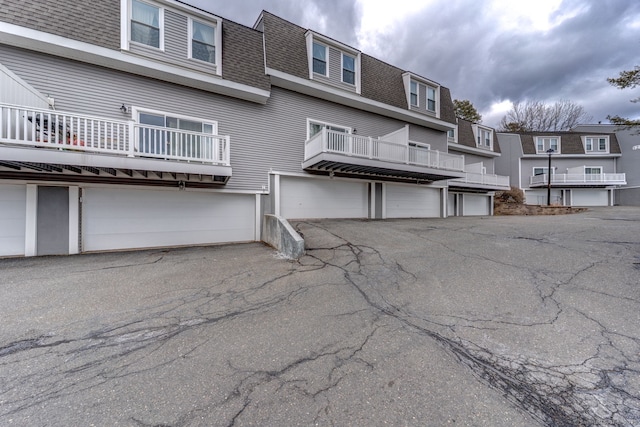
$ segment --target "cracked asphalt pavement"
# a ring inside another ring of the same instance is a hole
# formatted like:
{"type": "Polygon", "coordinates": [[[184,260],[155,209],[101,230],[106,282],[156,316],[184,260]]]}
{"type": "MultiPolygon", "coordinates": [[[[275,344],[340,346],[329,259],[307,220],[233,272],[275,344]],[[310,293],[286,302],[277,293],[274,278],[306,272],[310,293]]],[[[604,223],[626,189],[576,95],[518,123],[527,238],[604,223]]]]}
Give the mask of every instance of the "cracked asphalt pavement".
{"type": "Polygon", "coordinates": [[[271,248],[256,243],[249,244],[53,257],[0,260],[0,425],[7,426],[369,426],[388,425],[411,426],[640,426],[640,208],[597,208],[575,215],[539,217],[495,217],[372,221],[348,220],[299,221],[292,223],[306,239],[307,255],[298,261],[280,259],[271,248]]]}

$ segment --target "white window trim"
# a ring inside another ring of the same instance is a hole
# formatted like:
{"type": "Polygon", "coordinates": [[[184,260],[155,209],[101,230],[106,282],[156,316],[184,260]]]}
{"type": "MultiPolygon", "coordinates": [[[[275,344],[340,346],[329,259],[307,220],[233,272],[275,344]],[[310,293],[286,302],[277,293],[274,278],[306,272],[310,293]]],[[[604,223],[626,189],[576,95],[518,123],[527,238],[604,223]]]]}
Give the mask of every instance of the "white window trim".
{"type": "Polygon", "coordinates": [[[449,132],[447,132],[447,138],[448,142],[457,142],[458,129],[457,126],[453,129],[450,130],[453,132],[453,136],[451,137],[449,136],[449,132]]]}
{"type": "MultiPolygon", "coordinates": [[[[549,167],[545,166],[543,167],[533,167],[532,170],[532,176],[536,176],[543,175],[547,174],[548,168],[549,167]],[[536,175],[536,169],[542,169],[544,173],[536,175]]],[[[551,175],[554,175],[555,173],[555,167],[552,166],[551,169],[551,175]]]]}
{"type": "Polygon", "coordinates": [[[412,146],[418,148],[424,148],[430,150],[431,148],[431,144],[413,141],[408,141],[408,146],[412,146]]]}
{"type": "Polygon", "coordinates": [[[588,135],[584,137],[584,149],[586,154],[594,155],[609,154],[610,152],[610,139],[608,135],[592,136],[594,135],[588,135]],[[605,138],[605,150],[599,150],[599,140],[605,138]],[[587,150],[587,139],[591,139],[593,146],[592,150],[587,150]]]}
{"type": "MultiPolygon", "coordinates": [[[[194,17],[189,17],[188,22],[188,58],[202,64],[206,64],[210,66],[220,67],[222,62],[222,50],[220,41],[222,40],[222,29],[219,21],[213,22],[192,18],[194,17]],[[197,22],[214,28],[215,36],[215,65],[207,61],[203,61],[197,58],[193,58],[192,52],[193,30],[193,22],[197,22]]],[[[221,71],[219,74],[216,69],[216,74],[221,75],[221,71]]]]}
{"type": "Polygon", "coordinates": [[[409,104],[411,107],[415,107],[419,108],[420,106],[420,83],[414,80],[410,80],[409,85],[409,104]],[[412,102],[412,96],[413,92],[411,90],[411,84],[415,82],[416,92],[416,102],[414,105],[412,102]]]}
{"type": "Polygon", "coordinates": [[[353,128],[346,126],[338,124],[323,121],[310,118],[306,118],[306,139],[308,140],[311,138],[310,133],[310,127],[311,123],[319,124],[320,125],[333,127],[346,129],[348,134],[352,134],[353,132],[353,128]]]}
{"type": "Polygon", "coordinates": [[[158,18],[159,24],[159,48],[130,40],[131,38],[131,25],[133,5],[133,0],[122,0],[121,7],[121,12],[126,6],[126,13],[121,15],[121,20],[125,22],[121,22],[122,34],[121,43],[123,50],[130,50],[131,43],[132,44],[156,50],[164,51],[165,47],[164,39],[165,31],[164,14],[165,8],[161,5],[145,0],[138,0],[139,2],[144,3],[159,9],[159,14],[158,18]]]}
{"type": "Polygon", "coordinates": [[[543,143],[543,151],[539,151],[538,148],[538,140],[541,139],[549,139],[549,140],[553,139],[557,139],[557,148],[558,149],[553,152],[554,155],[561,154],[561,137],[559,136],[535,136],[534,139],[534,143],[537,155],[538,154],[542,154],[547,155],[546,150],[550,149],[550,142],[548,147],[543,143]]]}
{"type": "Polygon", "coordinates": [[[342,83],[355,87],[357,84],[358,69],[357,62],[357,57],[348,53],[344,52],[340,52],[341,54],[341,74],[340,78],[342,83]],[[344,79],[344,58],[346,56],[348,56],[354,59],[354,83],[345,82],[344,79]]]}
{"type": "Polygon", "coordinates": [[[431,85],[425,85],[425,108],[428,112],[433,113],[435,114],[438,110],[439,104],[439,88],[431,85]],[[429,88],[433,89],[434,90],[435,98],[434,100],[435,104],[435,110],[430,110],[429,107],[429,99],[428,92],[429,88]]]}
{"type": "Polygon", "coordinates": [[[311,57],[310,66],[311,66],[310,70],[312,75],[316,75],[321,76],[328,78],[330,77],[330,60],[329,56],[330,54],[329,47],[325,44],[318,41],[312,40],[311,45],[311,57]],[[325,47],[325,66],[326,74],[322,74],[314,71],[313,68],[313,62],[314,58],[313,53],[313,45],[316,44],[325,47]]]}
{"type": "Polygon", "coordinates": [[[157,110],[141,107],[131,106],[132,115],[132,119],[137,123],[139,123],[139,114],[142,113],[174,117],[180,119],[199,122],[212,126],[212,135],[218,135],[218,121],[206,119],[200,117],[190,116],[179,114],[172,113],[172,112],[157,110]]]}
{"type": "MultiPolygon", "coordinates": [[[[355,58],[355,91],[357,94],[361,94],[361,52],[348,46],[309,30],[305,33],[306,41],[309,75],[309,79],[314,81],[314,75],[322,76],[329,80],[330,74],[330,66],[331,62],[330,55],[331,54],[330,49],[333,48],[337,50],[341,53],[341,63],[342,61],[342,54],[344,53],[355,58]],[[313,43],[315,42],[324,46],[327,50],[327,74],[324,75],[313,72],[313,43]]],[[[335,82],[342,82],[342,76],[335,82]]],[[[327,82],[323,79],[322,79],[323,83],[327,82]]]]}
{"type": "Polygon", "coordinates": [[[603,173],[603,167],[601,166],[584,166],[584,167],[583,171],[585,175],[587,174],[586,171],[587,168],[592,169],[599,169],[600,171],[600,173],[598,174],[602,175],[603,173]]]}

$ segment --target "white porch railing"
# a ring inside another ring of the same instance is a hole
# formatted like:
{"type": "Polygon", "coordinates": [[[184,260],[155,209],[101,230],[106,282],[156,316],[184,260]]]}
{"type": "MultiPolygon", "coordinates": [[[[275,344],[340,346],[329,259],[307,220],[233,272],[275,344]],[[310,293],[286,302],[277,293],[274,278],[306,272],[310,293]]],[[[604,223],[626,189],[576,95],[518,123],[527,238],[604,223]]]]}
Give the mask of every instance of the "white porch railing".
{"type": "Polygon", "coordinates": [[[450,154],[428,149],[419,145],[413,146],[367,137],[329,130],[326,128],[305,142],[305,161],[323,152],[332,153],[355,157],[373,159],[388,162],[408,164],[433,168],[460,171],[464,171],[464,160],[462,156],[450,154]]]}
{"type": "Polygon", "coordinates": [[[230,166],[230,143],[229,136],[221,136],[162,127],[143,125],[130,121],[115,120],[98,117],[27,107],[0,104],[0,143],[25,146],[108,154],[132,157],[141,157],[216,164],[230,166]]]}
{"type": "Polygon", "coordinates": [[[460,182],[470,184],[478,184],[490,186],[495,187],[502,187],[506,189],[510,189],[510,182],[508,176],[504,176],[493,174],[485,174],[479,173],[465,172],[465,177],[453,179],[449,181],[460,182]]]}
{"type": "MultiPolygon", "coordinates": [[[[601,174],[551,174],[551,184],[583,184],[622,185],[626,185],[626,173],[603,173],[601,174]]],[[[548,181],[548,174],[534,175],[530,179],[530,185],[547,185],[548,181]]]]}

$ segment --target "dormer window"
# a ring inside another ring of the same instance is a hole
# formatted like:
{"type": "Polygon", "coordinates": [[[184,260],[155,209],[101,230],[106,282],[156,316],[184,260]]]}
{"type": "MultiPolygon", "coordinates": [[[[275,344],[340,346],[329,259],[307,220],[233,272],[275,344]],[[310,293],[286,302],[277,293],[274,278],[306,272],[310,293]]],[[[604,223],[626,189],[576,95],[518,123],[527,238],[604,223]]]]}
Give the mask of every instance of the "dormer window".
{"type": "Polygon", "coordinates": [[[309,79],[336,88],[360,94],[361,87],[361,56],[360,52],[348,46],[309,30],[305,35],[306,39],[308,65],[309,69],[309,79]]]}
{"type": "Polygon", "coordinates": [[[608,136],[589,136],[584,138],[585,144],[585,151],[587,154],[608,153],[609,151],[609,140],[608,136]]]}
{"type": "Polygon", "coordinates": [[[327,77],[327,47],[321,44],[314,42],[313,45],[313,72],[327,77]]]}
{"type": "Polygon", "coordinates": [[[131,41],[157,48],[162,48],[162,32],[161,23],[163,15],[163,10],[158,7],[152,5],[138,0],[133,0],[132,5],[130,27],[131,25],[131,41]]]}
{"type": "Polygon", "coordinates": [[[407,103],[410,110],[436,116],[439,117],[439,104],[440,90],[438,85],[428,80],[407,72],[403,74],[403,78],[407,99],[407,103]]]}
{"type": "Polygon", "coordinates": [[[355,86],[355,57],[351,56],[344,53],[342,55],[342,82],[350,84],[355,86]]]}
{"type": "Polygon", "coordinates": [[[493,150],[493,129],[484,127],[478,125],[474,125],[474,129],[476,137],[476,142],[477,148],[489,150],[493,150]]]}
{"type": "Polygon", "coordinates": [[[560,137],[536,137],[536,152],[539,154],[546,154],[547,150],[553,150],[556,154],[560,153],[560,137]]]}

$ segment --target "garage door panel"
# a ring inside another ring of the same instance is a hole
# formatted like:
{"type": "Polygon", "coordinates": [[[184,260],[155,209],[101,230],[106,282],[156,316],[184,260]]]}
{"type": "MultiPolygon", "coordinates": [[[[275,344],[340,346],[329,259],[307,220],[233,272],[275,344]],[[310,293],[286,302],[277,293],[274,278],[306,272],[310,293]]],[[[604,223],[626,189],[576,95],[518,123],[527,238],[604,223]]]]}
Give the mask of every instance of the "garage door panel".
{"type": "Polygon", "coordinates": [[[409,218],[436,217],[440,216],[440,189],[395,185],[387,184],[386,189],[386,214],[387,218],[409,218]]]}
{"type": "Polygon", "coordinates": [[[572,206],[606,206],[609,204],[608,197],[608,190],[585,190],[573,189],[572,192],[572,206]]]}
{"type": "Polygon", "coordinates": [[[26,185],[0,185],[0,256],[7,256],[24,255],[25,251],[26,206],[26,185]]]}
{"type": "Polygon", "coordinates": [[[281,215],[289,219],[294,218],[298,219],[309,218],[368,218],[368,184],[356,181],[326,180],[306,178],[281,177],[280,187],[281,195],[281,215]]]}
{"type": "Polygon", "coordinates": [[[86,189],[83,202],[84,246],[85,251],[198,244],[203,244],[254,240],[255,214],[255,196],[249,195],[155,191],[149,190],[107,189],[86,189]]]}
{"type": "Polygon", "coordinates": [[[464,203],[463,212],[463,216],[481,216],[490,214],[489,209],[489,203],[490,197],[483,195],[463,194],[463,205],[464,203]]]}

